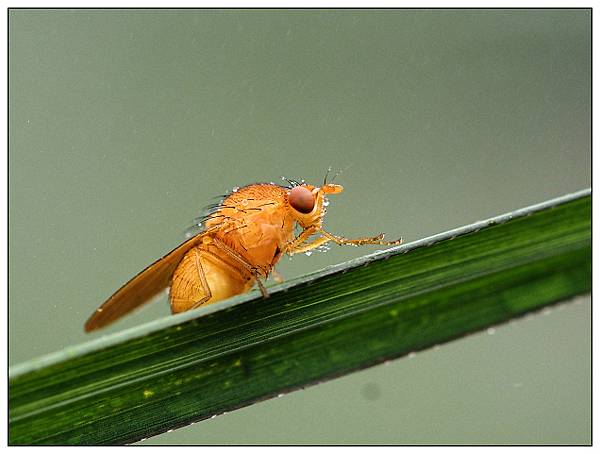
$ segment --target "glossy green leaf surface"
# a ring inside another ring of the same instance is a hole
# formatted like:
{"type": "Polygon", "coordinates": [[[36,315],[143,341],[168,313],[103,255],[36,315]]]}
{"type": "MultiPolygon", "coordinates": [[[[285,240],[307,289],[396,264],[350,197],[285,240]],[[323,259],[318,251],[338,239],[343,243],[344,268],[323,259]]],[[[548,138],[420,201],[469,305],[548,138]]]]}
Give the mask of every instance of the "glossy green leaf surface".
{"type": "Polygon", "coordinates": [[[9,444],[112,444],[129,443],[270,397],[436,345],[591,290],[591,194],[587,190],[329,268],[273,288],[271,296],[265,300],[254,293],[107,336],[11,368],[9,374],[9,444]]]}

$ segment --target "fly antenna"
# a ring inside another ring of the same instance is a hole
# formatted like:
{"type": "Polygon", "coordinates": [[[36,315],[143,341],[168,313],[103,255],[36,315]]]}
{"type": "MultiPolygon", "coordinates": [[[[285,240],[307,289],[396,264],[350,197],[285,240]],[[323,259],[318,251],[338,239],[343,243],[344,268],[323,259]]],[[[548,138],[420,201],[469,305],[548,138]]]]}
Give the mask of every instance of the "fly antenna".
{"type": "Polygon", "coordinates": [[[353,164],[350,164],[343,169],[343,170],[341,169],[334,175],[330,182],[331,184],[336,178],[336,177],[343,173],[345,171],[349,169],[353,164]]]}
{"type": "Polygon", "coordinates": [[[325,176],[324,175],[323,185],[324,187],[327,183],[327,176],[328,178],[330,171],[331,173],[331,167],[330,165],[327,169],[325,176]]]}

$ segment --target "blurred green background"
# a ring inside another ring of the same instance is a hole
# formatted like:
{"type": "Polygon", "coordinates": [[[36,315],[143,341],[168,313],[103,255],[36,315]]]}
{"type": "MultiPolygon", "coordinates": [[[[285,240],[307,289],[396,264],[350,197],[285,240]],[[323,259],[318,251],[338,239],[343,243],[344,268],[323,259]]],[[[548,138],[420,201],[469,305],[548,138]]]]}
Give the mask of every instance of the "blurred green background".
{"type": "MultiPolygon", "coordinates": [[[[169,314],[167,300],[152,304],[97,335],[84,335],[83,322],[118,286],[183,240],[183,233],[212,197],[237,186],[259,181],[279,181],[282,176],[320,183],[328,166],[344,172],[337,179],[347,190],[333,199],[325,223],[331,232],[352,237],[382,232],[410,241],[577,190],[591,185],[591,10],[14,10],[9,15],[9,361],[11,365],[169,314]]],[[[145,443],[196,444],[343,443],[591,443],[591,301],[585,298],[443,346],[146,440],[145,443]]],[[[377,250],[373,247],[332,249],[327,253],[283,259],[278,269],[287,279],[377,250]]]]}

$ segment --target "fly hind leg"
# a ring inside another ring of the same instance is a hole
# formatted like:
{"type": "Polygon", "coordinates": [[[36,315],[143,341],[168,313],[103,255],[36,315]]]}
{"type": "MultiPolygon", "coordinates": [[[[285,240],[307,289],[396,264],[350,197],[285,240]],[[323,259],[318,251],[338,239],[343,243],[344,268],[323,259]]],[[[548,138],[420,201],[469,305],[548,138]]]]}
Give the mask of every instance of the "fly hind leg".
{"type": "Polygon", "coordinates": [[[174,273],[171,287],[170,300],[172,313],[178,313],[193,309],[205,303],[211,299],[212,294],[203,269],[200,258],[202,254],[195,248],[188,252],[174,273]]]}
{"type": "Polygon", "coordinates": [[[213,242],[223,251],[227,254],[233,259],[237,261],[241,267],[242,267],[253,276],[261,292],[262,298],[268,298],[269,294],[266,288],[261,280],[261,276],[266,278],[268,274],[266,270],[257,268],[251,265],[251,264],[235,251],[229,247],[223,242],[217,238],[213,238],[213,242]]]}

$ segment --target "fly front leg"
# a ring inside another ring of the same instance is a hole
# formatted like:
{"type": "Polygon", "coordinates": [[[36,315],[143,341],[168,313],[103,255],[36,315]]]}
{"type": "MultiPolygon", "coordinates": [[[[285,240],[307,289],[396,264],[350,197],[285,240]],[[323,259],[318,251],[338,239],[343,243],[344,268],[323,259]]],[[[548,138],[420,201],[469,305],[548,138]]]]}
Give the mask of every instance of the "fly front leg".
{"type": "Polygon", "coordinates": [[[324,236],[321,236],[313,241],[305,244],[300,244],[292,249],[288,249],[287,253],[291,256],[292,255],[309,251],[314,249],[332,240],[324,236]]]}
{"type": "Polygon", "coordinates": [[[390,246],[393,245],[398,245],[402,244],[402,238],[392,241],[383,241],[384,236],[383,232],[377,236],[373,237],[363,237],[354,239],[350,239],[338,236],[330,233],[323,230],[318,231],[325,237],[339,245],[354,245],[356,246],[369,244],[390,246]]]}
{"type": "Polygon", "coordinates": [[[308,227],[301,232],[298,236],[286,244],[283,251],[285,253],[292,255],[298,251],[302,246],[303,243],[308,240],[311,236],[320,230],[316,227],[308,227]]]}
{"type": "Polygon", "coordinates": [[[324,244],[330,241],[332,241],[339,245],[355,245],[355,246],[371,244],[380,245],[398,245],[402,243],[402,238],[394,241],[383,241],[384,236],[383,234],[373,237],[363,237],[355,239],[349,239],[332,234],[321,229],[312,229],[308,228],[298,236],[298,237],[288,244],[286,251],[289,255],[292,255],[309,251],[315,249],[324,244]],[[310,236],[317,233],[323,235],[308,243],[304,243],[308,238],[310,236]],[[304,234],[310,230],[310,232],[306,235],[304,234]]]}

